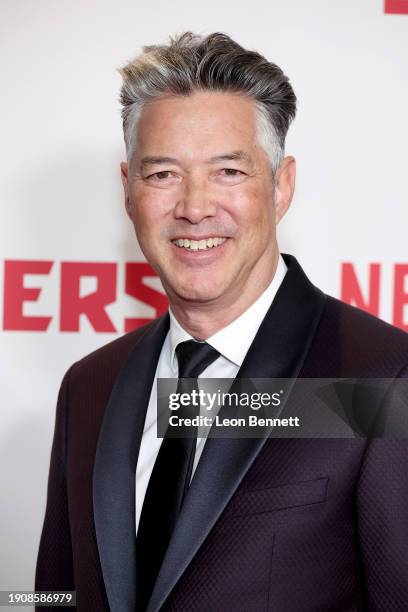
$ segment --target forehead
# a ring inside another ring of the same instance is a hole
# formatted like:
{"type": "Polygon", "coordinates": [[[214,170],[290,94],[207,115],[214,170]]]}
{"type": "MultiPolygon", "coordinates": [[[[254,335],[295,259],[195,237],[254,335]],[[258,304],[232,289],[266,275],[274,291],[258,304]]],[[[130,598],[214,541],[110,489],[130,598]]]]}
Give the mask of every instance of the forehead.
{"type": "Polygon", "coordinates": [[[168,96],[157,99],[145,105],[138,122],[136,155],[174,154],[177,148],[177,154],[191,155],[195,153],[207,156],[215,155],[220,150],[231,149],[248,150],[256,147],[256,106],[254,100],[246,96],[223,92],[209,92],[196,92],[188,96],[168,96]]]}

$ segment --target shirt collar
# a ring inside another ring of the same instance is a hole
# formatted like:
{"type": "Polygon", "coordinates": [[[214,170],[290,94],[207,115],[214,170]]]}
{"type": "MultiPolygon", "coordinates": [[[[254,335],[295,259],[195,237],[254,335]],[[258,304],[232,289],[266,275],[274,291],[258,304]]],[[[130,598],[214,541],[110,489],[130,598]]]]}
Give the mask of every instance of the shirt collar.
{"type": "MultiPolygon", "coordinates": [[[[277,268],[274,276],[270,284],[256,301],[241,315],[231,323],[208,338],[206,342],[214,348],[225,358],[234,363],[237,367],[241,367],[246,354],[276,294],[287,271],[287,267],[281,255],[279,255],[277,268]]],[[[177,371],[175,352],[177,345],[184,341],[194,339],[187,331],[183,329],[170,308],[170,329],[169,334],[170,344],[171,366],[173,370],[177,371]]]]}

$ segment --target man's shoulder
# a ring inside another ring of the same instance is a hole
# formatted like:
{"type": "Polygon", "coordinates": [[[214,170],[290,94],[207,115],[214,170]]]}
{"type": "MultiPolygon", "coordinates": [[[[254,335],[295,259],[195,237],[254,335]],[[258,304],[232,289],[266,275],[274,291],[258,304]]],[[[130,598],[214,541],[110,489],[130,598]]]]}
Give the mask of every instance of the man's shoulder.
{"type": "Polygon", "coordinates": [[[331,296],[327,296],[326,303],[312,346],[313,350],[312,356],[317,360],[326,359],[326,365],[322,369],[335,370],[343,376],[368,376],[391,377],[397,375],[400,370],[408,366],[408,333],[356,307],[347,304],[331,296]]]}
{"type": "Polygon", "coordinates": [[[114,380],[118,372],[133,349],[142,338],[152,327],[158,323],[157,319],[143,326],[125,334],[89,353],[74,363],[71,367],[72,373],[70,377],[76,379],[91,376],[95,379],[100,379],[101,383],[114,380]]]}
{"type": "Polygon", "coordinates": [[[402,349],[408,350],[408,333],[361,309],[343,302],[331,296],[327,296],[326,315],[334,321],[337,327],[345,333],[357,333],[361,339],[369,337],[371,341],[392,343],[392,344],[401,346],[402,349]]]}

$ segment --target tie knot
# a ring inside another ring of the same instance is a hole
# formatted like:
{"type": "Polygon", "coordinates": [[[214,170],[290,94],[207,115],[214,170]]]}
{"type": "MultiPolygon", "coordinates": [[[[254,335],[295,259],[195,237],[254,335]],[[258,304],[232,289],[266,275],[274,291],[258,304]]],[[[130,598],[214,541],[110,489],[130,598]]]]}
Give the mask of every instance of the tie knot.
{"type": "Polygon", "coordinates": [[[179,368],[178,378],[196,378],[214,361],[219,357],[220,353],[215,349],[205,342],[198,342],[193,340],[189,340],[178,344],[175,350],[177,357],[179,368]]]}

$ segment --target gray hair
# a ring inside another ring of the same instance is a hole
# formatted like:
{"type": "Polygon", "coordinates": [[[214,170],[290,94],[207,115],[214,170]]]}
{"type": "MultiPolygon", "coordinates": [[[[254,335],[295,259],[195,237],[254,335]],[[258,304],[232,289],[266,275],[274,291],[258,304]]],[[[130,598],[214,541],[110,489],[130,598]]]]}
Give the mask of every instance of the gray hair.
{"type": "Polygon", "coordinates": [[[205,37],[186,32],[181,35],[170,39],[170,45],[143,46],[143,53],[119,70],[123,80],[120,95],[124,135],[128,160],[130,161],[136,146],[136,135],[137,123],[145,103],[164,95],[187,96],[195,91],[204,90],[222,91],[247,95],[255,100],[258,116],[258,141],[268,155],[273,173],[277,170],[284,156],[285,140],[290,123],[294,119],[296,112],[296,97],[289,80],[277,65],[270,62],[257,52],[245,49],[224,33],[214,33],[205,37]]]}

